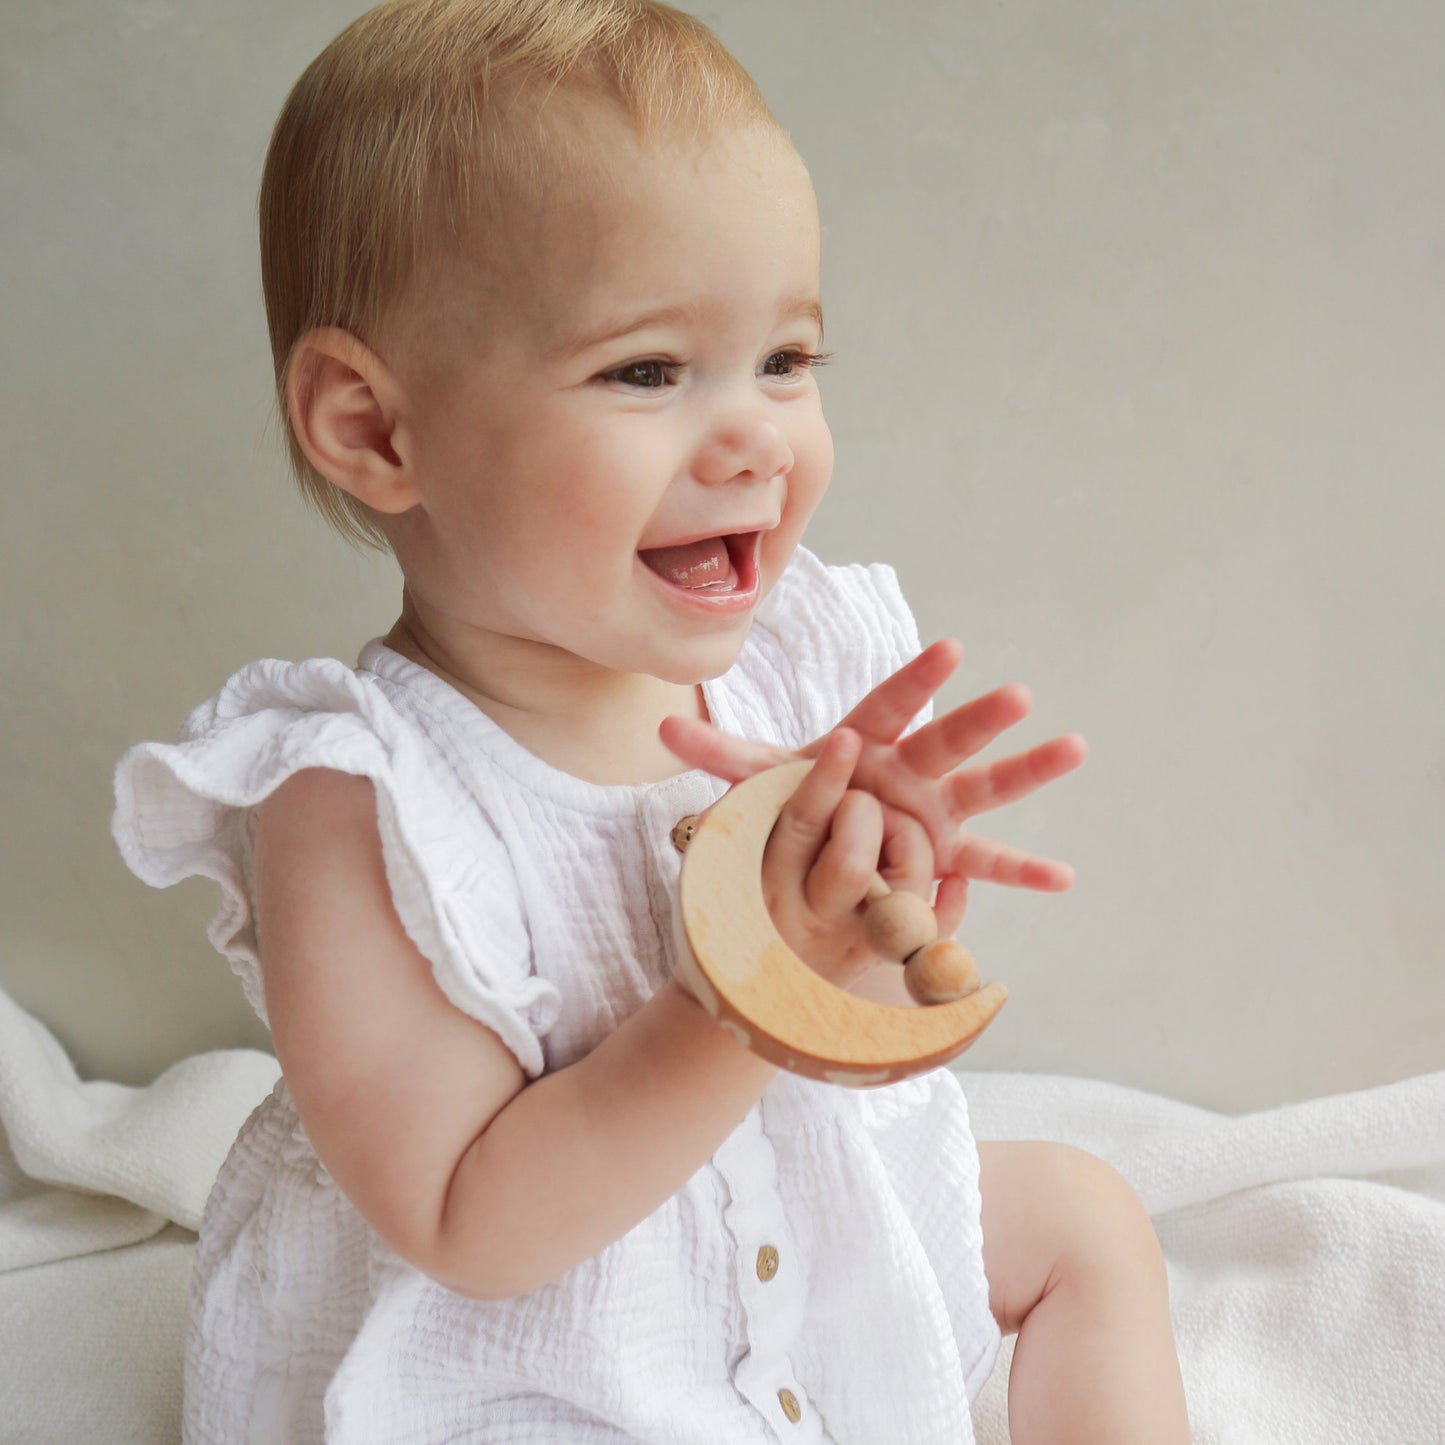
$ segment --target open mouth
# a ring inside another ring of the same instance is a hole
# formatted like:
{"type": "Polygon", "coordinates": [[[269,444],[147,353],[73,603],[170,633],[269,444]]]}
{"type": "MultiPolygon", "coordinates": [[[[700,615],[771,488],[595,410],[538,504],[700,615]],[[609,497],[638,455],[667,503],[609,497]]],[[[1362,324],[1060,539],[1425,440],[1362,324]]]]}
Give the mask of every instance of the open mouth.
{"type": "Polygon", "coordinates": [[[705,595],[727,595],[752,592],[757,582],[757,546],[760,532],[716,536],[675,546],[641,550],[639,555],[644,563],[663,580],[682,591],[705,595]]]}

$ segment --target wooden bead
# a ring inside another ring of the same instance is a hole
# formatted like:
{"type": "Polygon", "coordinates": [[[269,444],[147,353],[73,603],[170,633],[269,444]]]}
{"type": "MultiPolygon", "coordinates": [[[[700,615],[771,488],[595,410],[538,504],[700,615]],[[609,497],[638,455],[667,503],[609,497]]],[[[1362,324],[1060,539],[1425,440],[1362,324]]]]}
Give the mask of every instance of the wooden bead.
{"type": "Polygon", "coordinates": [[[919,896],[905,891],[894,891],[870,903],[863,918],[864,931],[869,944],[880,957],[896,962],[900,962],[938,938],[938,926],[933,910],[926,900],[919,896]]]}
{"type": "Polygon", "coordinates": [[[945,938],[930,943],[908,959],[904,967],[905,984],[914,1000],[923,1005],[946,1003],[975,992],[979,985],[979,971],[971,954],[953,939],[945,938]]]}

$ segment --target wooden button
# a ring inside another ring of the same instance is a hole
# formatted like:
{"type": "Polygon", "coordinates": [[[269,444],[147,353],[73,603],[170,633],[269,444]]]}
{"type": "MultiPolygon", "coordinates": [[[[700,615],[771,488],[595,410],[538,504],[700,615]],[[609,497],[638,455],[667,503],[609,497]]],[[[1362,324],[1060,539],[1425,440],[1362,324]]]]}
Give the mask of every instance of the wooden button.
{"type": "Polygon", "coordinates": [[[798,1423],[802,1418],[802,1409],[795,1395],[785,1387],[778,1391],[778,1397],[784,1414],[791,1423],[798,1423]]]}
{"type": "Polygon", "coordinates": [[[684,852],[694,833],[698,819],[698,815],[687,815],[680,819],[673,829],[671,835],[674,845],[679,853],[684,852]]]}
{"type": "Polygon", "coordinates": [[[779,1255],[777,1249],[771,1245],[764,1245],[759,1249],[756,1264],[757,1277],[764,1282],[771,1281],[776,1274],[779,1262],[779,1255]]]}

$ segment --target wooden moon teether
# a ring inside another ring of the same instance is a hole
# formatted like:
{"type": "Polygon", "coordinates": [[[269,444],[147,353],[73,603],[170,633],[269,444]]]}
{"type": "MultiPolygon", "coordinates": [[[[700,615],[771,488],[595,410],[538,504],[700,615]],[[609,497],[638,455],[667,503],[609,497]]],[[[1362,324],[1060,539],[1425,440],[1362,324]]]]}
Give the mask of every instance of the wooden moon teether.
{"type": "Polygon", "coordinates": [[[830,983],[795,955],[775,929],[762,892],[761,859],[776,818],[813,764],[803,761],[768,769],[738,784],[699,818],[684,853],[679,892],[679,968],[694,994],[720,1024],[759,1055],[792,1072],[832,1083],[863,1087],[894,1082],[948,1062],[972,1043],[1003,1006],[1008,990],[999,982],[978,988],[971,958],[952,940],[941,940],[926,901],[890,891],[876,876],[865,926],[871,943],[884,957],[908,958],[904,974],[915,999],[965,990],[949,1001],[918,1008],[899,1007],[860,998],[830,983]]]}

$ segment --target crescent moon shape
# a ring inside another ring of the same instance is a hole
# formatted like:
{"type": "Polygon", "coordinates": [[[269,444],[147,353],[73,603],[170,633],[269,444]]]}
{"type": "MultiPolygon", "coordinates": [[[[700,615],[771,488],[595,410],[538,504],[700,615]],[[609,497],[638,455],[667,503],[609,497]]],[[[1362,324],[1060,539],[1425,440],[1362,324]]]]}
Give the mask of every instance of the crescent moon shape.
{"type": "Polygon", "coordinates": [[[791,950],[773,925],[762,891],[762,856],[776,818],[813,764],[799,761],[768,769],[735,786],[701,816],[684,855],[679,887],[680,911],[679,965],[689,986],[715,1019],[760,1056],[792,1072],[832,1083],[862,1087],[891,1083],[946,1063],[968,1047],[999,1011],[1008,995],[1002,983],[991,983],[951,1003],[915,1008],[888,1005],[858,997],[826,981],[791,950]]]}

